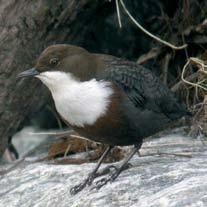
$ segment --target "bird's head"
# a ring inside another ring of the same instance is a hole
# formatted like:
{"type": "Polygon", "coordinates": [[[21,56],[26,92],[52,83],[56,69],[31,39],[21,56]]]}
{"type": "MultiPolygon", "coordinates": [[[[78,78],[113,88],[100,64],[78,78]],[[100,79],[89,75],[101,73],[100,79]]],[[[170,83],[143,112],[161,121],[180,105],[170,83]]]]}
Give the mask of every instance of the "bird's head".
{"type": "Polygon", "coordinates": [[[64,44],[59,44],[50,46],[43,51],[37,60],[35,67],[32,68],[23,72],[18,75],[19,78],[28,77],[36,77],[40,79],[45,85],[50,86],[54,84],[60,84],[64,82],[65,78],[69,77],[76,80],[81,81],[86,81],[91,79],[95,76],[98,66],[98,61],[94,55],[90,53],[86,50],[80,47],[64,44]]]}

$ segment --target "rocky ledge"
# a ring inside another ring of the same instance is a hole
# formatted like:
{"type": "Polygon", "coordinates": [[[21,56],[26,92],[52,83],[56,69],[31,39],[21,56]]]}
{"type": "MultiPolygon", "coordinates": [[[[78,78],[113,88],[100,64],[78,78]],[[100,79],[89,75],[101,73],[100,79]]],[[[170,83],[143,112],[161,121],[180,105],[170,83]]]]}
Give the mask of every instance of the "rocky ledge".
{"type": "MultiPolygon", "coordinates": [[[[52,207],[96,207],[104,206],[111,207],[169,207],[198,207],[207,206],[207,148],[201,140],[191,138],[179,132],[171,132],[155,139],[151,140],[145,142],[140,152],[142,157],[135,156],[131,161],[133,166],[121,174],[116,181],[103,187],[99,191],[92,189],[94,185],[85,189],[74,196],[70,195],[70,188],[81,181],[94,167],[95,163],[90,163],[78,165],[56,165],[46,162],[39,162],[31,164],[26,161],[12,171],[5,175],[0,177],[0,206],[15,207],[23,207],[34,206],[43,207],[47,206],[52,207]]],[[[1,170],[10,166],[6,165],[0,168],[1,170]]],[[[121,161],[114,164],[119,166],[121,161]]],[[[104,163],[103,167],[108,165],[104,163]]]]}

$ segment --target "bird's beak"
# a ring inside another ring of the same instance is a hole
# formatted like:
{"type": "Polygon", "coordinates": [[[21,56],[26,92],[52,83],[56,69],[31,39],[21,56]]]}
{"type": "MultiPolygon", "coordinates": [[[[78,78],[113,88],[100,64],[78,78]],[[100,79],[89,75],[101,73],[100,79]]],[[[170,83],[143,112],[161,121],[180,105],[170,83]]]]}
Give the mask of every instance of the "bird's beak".
{"type": "Polygon", "coordinates": [[[19,74],[18,74],[17,78],[30,77],[32,77],[37,75],[40,73],[35,69],[37,68],[32,68],[30,69],[29,69],[19,74]]]}

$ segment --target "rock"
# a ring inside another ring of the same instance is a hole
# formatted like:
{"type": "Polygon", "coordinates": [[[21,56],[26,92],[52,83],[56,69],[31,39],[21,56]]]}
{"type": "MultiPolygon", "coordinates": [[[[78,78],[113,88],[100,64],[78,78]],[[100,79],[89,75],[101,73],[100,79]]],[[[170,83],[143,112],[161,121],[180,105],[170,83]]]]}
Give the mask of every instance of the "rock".
{"type": "MultiPolygon", "coordinates": [[[[0,206],[24,207],[33,206],[43,207],[48,206],[53,207],[96,207],[94,206],[121,207],[164,207],[207,206],[207,164],[206,160],[207,154],[206,147],[200,140],[191,138],[179,132],[171,132],[171,134],[166,134],[156,139],[145,142],[140,152],[144,157],[135,156],[131,161],[133,166],[121,174],[116,181],[103,187],[98,191],[88,187],[78,194],[74,196],[70,195],[69,191],[71,187],[77,184],[94,168],[95,164],[91,163],[76,165],[56,165],[41,162],[30,164],[26,161],[16,169],[0,178],[0,206]],[[165,154],[161,155],[161,153],[175,153],[180,156],[169,155],[165,154]]],[[[0,169],[8,167],[3,165],[0,169]]],[[[120,165],[121,161],[114,164],[120,165]]],[[[103,167],[108,165],[104,163],[103,167]]],[[[96,186],[93,183],[92,187],[96,186]]]]}

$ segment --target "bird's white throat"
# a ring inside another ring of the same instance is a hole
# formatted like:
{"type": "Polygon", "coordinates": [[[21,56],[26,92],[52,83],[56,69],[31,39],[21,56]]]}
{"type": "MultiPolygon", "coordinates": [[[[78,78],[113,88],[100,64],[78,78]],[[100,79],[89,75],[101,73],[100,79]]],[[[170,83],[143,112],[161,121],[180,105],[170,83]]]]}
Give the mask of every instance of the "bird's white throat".
{"type": "Polygon", "coordinates": [[[87,124],[87,125],[91,125],[95,123],[97,119],[105,114],[110,101],[110,97],[113,92],[110,82],[102,81],[98,81],[94,79],[85,82],[81,82],[76,79],[69,73],[62,72],[58,71],[51,71],[49,72],[43,72],[39,75],[37,77],[48,87],[52,94],[55,104],[56,108],[59,113],[66,121],[75,126],[82,127],[87,124]]]}

